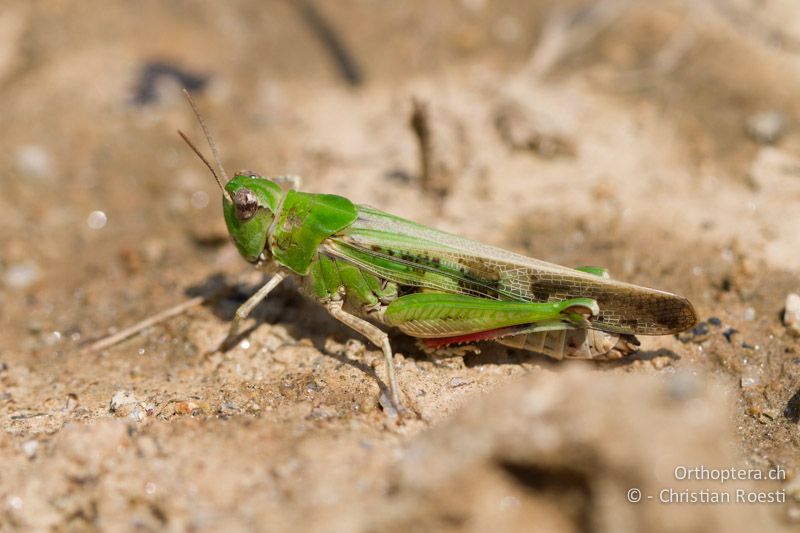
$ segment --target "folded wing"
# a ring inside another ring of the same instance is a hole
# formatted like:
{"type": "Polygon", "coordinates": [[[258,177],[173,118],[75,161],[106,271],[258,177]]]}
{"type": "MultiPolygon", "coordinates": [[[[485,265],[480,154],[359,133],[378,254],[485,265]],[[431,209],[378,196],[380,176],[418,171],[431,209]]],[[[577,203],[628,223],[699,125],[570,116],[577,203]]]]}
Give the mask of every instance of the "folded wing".
{"type": "Polygon", "coordinates": [[[695,311],[687,299],[670,293],[604,278],[585,272],[545,262],[427,227],[366,206],[358,206],[358,217],[351,226],[323,243],[322,252],[348,261],[387,280],[406,286],[460,294],[469,294],[493,299],[535,302],[557,301],[574,298],[592,298],[599,304],[600,314],[592,320],[591,327],[604,331],[629,334],[658,335],[677,333],[693,326],[696,321],[695,311]]]}

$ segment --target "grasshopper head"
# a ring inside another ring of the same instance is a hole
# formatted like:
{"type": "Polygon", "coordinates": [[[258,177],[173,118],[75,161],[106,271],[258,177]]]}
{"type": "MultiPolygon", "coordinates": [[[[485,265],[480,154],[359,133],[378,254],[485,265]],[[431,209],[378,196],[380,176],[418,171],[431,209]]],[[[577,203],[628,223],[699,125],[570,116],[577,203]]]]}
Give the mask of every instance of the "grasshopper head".
{"type": "Polygon", "coordinates": [[[249,262],[256,263],[271,256],[267,242],[268,232],[277,211],[283,192],[279,185],[267,178],[248,172],[238,172],[231,180],[224,185],[223,210],[228,231],[241,255],[249,262]]]}
{"type": "Polygon", "coordinates": [[[216,146],[195,103],[186,89],[183,91],[205,135],[217,166],[216,170],[184,133],[178,129],[178,133],[210,171],[222,191],[224,216],[229,233],[241,255],[252,264],[270,260],[271,252],[267,244],[268,233],[280,204],[283,193],[281,187],[270,179],[248,171],[239,171],[229,180],[219,157],[216,146]]]}

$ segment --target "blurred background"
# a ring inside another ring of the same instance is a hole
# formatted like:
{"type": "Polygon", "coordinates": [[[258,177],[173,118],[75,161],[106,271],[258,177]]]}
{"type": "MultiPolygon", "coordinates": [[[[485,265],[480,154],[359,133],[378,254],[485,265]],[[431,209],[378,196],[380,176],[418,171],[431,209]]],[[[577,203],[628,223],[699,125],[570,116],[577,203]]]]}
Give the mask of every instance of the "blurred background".
{"type": "Polygon", "coordinates": [[[800,4],[789,0],[639,1],[393,0],[127,1],[3,0],[0,7],[0,404],[5,475],[0,475],[0,522],[12,528],[275,529],[480,529],[489,524],[524,530],[534,521],[560,531],[746,527],[763,520],[787,531],[800,517],[796,506],[800,404],[799,323],[791,321],[800,265],[800,4]],[[642,355],[624,364],[567,366],[507,349],[435,366],[407,339],[392,337],[400,356],[400,376],[423,419],[399,429],[385,423],[373,364],[379,353],[353,354],[352,335],[286,287],[256,311],[250,339],[228,354],[206,355],[224,332],[233,311],[258,283],[227,239],[216,183],[175,132],[180,128],[208,153],[192,112],[179,91],[192,92],[220,148],[227,171],[250,169],[267,175],[300,174],[306,191],[336,193],[436,227],[561,264],[605,264],[617,278],[684,294],[694,302],[704,322],[679,338],[645,339],[642,355]],[[526,405],[524,389],[487,405],[478,398],[528,374],[553,380],[552,398],[586,397],[585,411],[552,412],[565,420],[604,420],[616,411],[594,397],[626,403],[625,389],[674,391],[628,407],[631,425],[577,436],[578,428],[555,426],[560,444],[548,447],[522,431],[513,461],[495,439],[515,424],[479,430],[490,451],[474,457],[452,445],[477,420],[526,405]],[[656,489],[675,464],[710,459],[732,466],[786,469],[786,505],[715,507],[630,506],[622,495],[632,482],[656,489]],[[102,353],[80,353],[86,343],[195,295],[217,291],[229,287],[224,297],[102,353]],[[664,447],[688,454],[662,464],[648,435],[656,424],[666,430],[664,447]],[[425,481],[430,464],[449,464],[425,481]]]}

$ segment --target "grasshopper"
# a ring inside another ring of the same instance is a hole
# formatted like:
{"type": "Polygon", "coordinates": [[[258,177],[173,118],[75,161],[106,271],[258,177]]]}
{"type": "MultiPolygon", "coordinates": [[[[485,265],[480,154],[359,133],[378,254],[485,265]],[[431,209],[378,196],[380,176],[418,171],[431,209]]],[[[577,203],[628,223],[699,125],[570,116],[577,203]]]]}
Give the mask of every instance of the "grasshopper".
{"type": "Polygon", "coordinates": [[[272,178],[248,171],[238,171],[228,180],[213,140],[190,94],[184,91],[207,139],[216,164],[216,170],[182,132],[177,132],[213,174],[222,192],[222,205],[227,229],[240,255],[257,269],[274,273],[270,280],[237,309],[221,349],[226,349],[237,337],[242,320],[286,278],[293,277],[302,291],[322,305],[332,317],[361,334],[383,351],[389,395],[396,410],[403,412],[389,337],[378,325],[393,327],[420,340],[430,351],[480,341],[492,341],[558,358],[616,359],[633,353],[639,344],[635,335],[666,335],[686,330],[697,322],[693,306],[686,298],[658,290],[612,280],[604,269],[595,267],[570,268],[552,264],[428,227],[336,195],[299,192],[295,177],[272,178]],[[288,182],[295,186],[281,187],[288,182]]]}

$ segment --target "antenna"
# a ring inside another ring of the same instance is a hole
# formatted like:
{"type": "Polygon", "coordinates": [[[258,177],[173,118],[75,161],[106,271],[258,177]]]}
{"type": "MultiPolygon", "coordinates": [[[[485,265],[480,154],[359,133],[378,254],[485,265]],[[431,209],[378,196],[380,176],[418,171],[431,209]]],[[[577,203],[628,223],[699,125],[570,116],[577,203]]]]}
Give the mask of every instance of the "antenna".
{"type": "Polygon", "coordinates": [[[177,130],[177,132],[181,137],[207,167],[211,172],[219,186],[224,196],[225,196],[232,201],[232,200],[229,194],[225,189],[222,182],[219,177],[217,173],[207,159],[203,155],[199,150],[188,138],[181,130],[177,130]]]}
{"type": "Polygon", "coordinates": [[[222,165],[216,145],[194,101],[188,91],[184,88],[182,91],[190,105],[201,127],[212,152],[213,157],[219,172],[216,172],[208,161],[180,130],[178,132],[183,139],[205,164],[209,168],[224,194],[230,200],[230,196],[224,188],[224,183],[228,183],[229,179],[222,165]]]}

